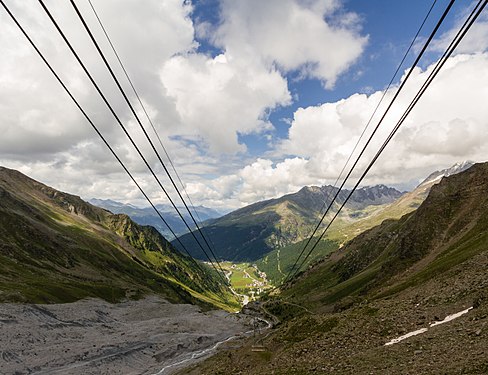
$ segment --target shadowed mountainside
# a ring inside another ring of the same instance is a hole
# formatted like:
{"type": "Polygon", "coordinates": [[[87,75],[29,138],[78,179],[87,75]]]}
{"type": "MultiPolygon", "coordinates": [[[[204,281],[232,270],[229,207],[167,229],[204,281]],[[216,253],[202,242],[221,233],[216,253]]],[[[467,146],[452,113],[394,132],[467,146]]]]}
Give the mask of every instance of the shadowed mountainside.
{"type": "MultiPolygon", "coordinates": [[[[216,245],[216,255],[225,260],[236,261],[254,261],[261,258],[274,249],[296,243],[306,238],[310,233],[320,217],[325,204],[329,204],[332,198],[338,189],[331,186],[312,186],[303,188],[298,192],[275,199],[259,202],[237,210],[215,220],[210,220],[205,223],[205,231],[216,245]]],[[[392,202],[399,198],[403,193],[380,184],[376,186],[358,189],[347,204],[345,212],[353,221],[365,214],[365,210],[392,202]]],[[[191,245],[191,234],[185,234],[179,238],[196,258],[204,259],[203,254],[191,245]]],[[[349,192],[345,189],[339,195],[334,205],[339,205],[344,201],[349,192]]]]}
{"type": "MultiPolygon", "coordinates": [[[[412,191],[404,194],[392,203],[374,206],[369,206],[361,211],[356,211],[355,217],[351,217],[351,212],[339,215],[327,232],[324,238],[305,263],[305,267],[328,255],[344,244],[365,231],[374,227],[389,219],[399,219],[404,215],[417,209],[426,198],[433,186],[441,181],[442,177],[447,177],[462,172],[472,166],[473,162],[465,161],[456,164],[448,168],[433,172],[412,191]]],[[[291,268],[307,240],[272,250],[257,262],[259,268],[267,273],[270,280],[276,283],[282,282],[285,276],[291,268]]]]}
{"type": "MultiPolygon", "coordinates": [[[[304,272],[308,276],[301,279],[311,282],[313,275],[320,275],[317,279],[321,279],[327,286],[323,301],[334,302],[345,294],[350,296],[368,293],[373,290],[384,294],[406,288],[417,280],[433,277],[437,272],[444,272],[452,266],[486,250],[488,243],[488,195],[488,163],[476,165],[464,172],[445,178],[431,188],[429,195],[417,210],[405,215],[400,220],[386,220],[382,224],[359,235],[348,243],[328,261],[322,263],[311,270],[304,272]]],[[[299,280],[293,288],[301,288],[299,280]]]]}

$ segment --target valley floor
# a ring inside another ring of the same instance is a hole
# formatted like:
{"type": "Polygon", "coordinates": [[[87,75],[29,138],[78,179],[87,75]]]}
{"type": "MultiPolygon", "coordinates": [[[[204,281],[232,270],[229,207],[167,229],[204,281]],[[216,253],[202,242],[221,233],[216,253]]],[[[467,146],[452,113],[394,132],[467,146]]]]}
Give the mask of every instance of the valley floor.
{"type": "Polygon", "coordinates": [[[143,300],[112,304],[96,299],[88,299],[69,304],[41,305],[0,304],[0,374],[7,374],[148,374],[171,374],[172,366],[161,373],[162,369],[190,357],[192,353],[198,353],[214,347],[216,343],[249,330],[249,318],[240,314],[232,314],[222,311],[202,312],[199,307],[191,305],[171,304],[157,297],[148,297],[143,300]]]}

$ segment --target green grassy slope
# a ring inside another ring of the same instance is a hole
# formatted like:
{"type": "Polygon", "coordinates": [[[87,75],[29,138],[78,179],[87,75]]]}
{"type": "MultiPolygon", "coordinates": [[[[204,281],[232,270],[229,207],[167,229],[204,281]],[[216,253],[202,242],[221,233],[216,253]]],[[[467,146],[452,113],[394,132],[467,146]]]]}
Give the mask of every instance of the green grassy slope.
{"type": "Polygon", "coordinates": [[[446,272],[452,267],[488,250],[488,177],[488,164],[477,164],[466,172],[443,179],[441,183],[433,187],[428,197],[417,210],[397,220],[385,220],[381,225],[363,233],[347,244],[329,260],[306,272],[294,285],[284,292],[285,295],[292,295],[304,303],[315,305],[332,304],[347,296],[377,295],[382,296],[391,294],[426,281],[440,273],[446,272]]]}
{"type": "Polygon", "coordinates": [[[369,207],[361,212],[363,216],[354,221],[342,219],[343,214],[334,222],[327,234],[328,239],[342,243],[346,243],[361,233],[367,230],[379,225],[384,221],[390,219],[399,219],[403,216],[417,209],[426,198],[431,188],[435,184],[431,183],[422,184],[412,191],[405,194],[397,200],[389,204],[373,207],[369,207]]]}
{"type": "Polygon", "coordinates": [[[385,220],[390,219],[399,219],[403,216],[417,209],[427,197],[432,186],[440,182],[443,176],[450,176],[461,172],[472,166],[473,162],[457,163],[449,168],[434,172],[430,175],[412,191],[404,194],[398,199],[391,203],[382,205],[370,206],[362,210],[358,210],[355,220],[351,220],[354,216],[356,212],[351,212],[345,215],[340,215],[338,219],[333,224],[327,233],[327,238],[343,244],[351,240],[359,234],[380,224],[385,220]]]}
{"type": "MultiPolygon", "coordinates": [[[[308,240],[304,240],[294,244],[275,249],[270,252],[265,256],[256,262],[259,269],[267,274],[268,278],[274,285],[278,285],[284,281],[284,279],[293,266],[298,256],[308,240]]],[[[304,264],[303,268],[304,268],[313,263],[328,256],[339,248],[339,244],[337,242],[326,239],[320,242],[304,264]]],[[[314,239],[309,245],[305,254],[301,259],[304,259],[304,257],[310,248],[314,245],[316,240],[314,239]]]]}
{"type": "Polygon", "coordinates": [[[127,298],[138,298],[147,293],[157,293],[174,302],[211,303],[222,306],[226,304],[235,305],[235,301],[228,290],[208,267],[202,264],[198,267],[188,258],[176,251],[154,228],[137,225],[125,215],[114,215],[109,212],[86,203],[78,197],[57,191],[12,170],[0,167],[0,301],[37,302],[67,302],[86,297],[99,297],[112,302],[127,298]]]}
{"type": "MultiPolygon", "coordinates": [[[[420,184],[416,189],[403,195],[397,200],[388,204],[367,206],[361,209],[348,209],[336,219],[327,232],[324,238],[312,253],[308,260],[304,263],[302,270],[319,260],[324,258],[344,244],[365,231],[381,224],[383,221],[391,219],[399,219],[406,214],[411,212],[418,208],[425,199],[434,183],[420,184]]],[[[284,276],[293,265],[307,240],[303,240],[293,244],[276,248],[257,261],[260,268],[267,273],[271,281],[276,284],[282,282],[284,276]]],[[[315,242],[315,239],[307,248],[307,252],[315,242]]],[[[312,231],[311,226],[307,226],[306,229],[312,231]]],[[[327,224],[330,217],[323,221],[327,224]]]]}
{"type": "MultiPolygon", "coordinates": [[[[403,195],[392,203],[380,205],[372,205],[359,209],[348,209],[337,218],[327,232],[323,240],[304,264],[302,270],[306,268],[315,262],[323,258],[360,234],[368,230],[381,224],[386,220],[395,219],[399,219],[403,216],[417,209],[426,198],[432,186],[441,180],[428,178],[414,190],[403,195]]],[[[263,270],[269,274],[270,278],[275,284],[281,282],[283,278],[283,274],[280,270],[291,268],[306,242],[306,240],[294,244],[275,249],[257,262],[263,270]],[[278,262],[280,266],[278,269],[278,262]]],[[[327,218],[324,223],[328,223],[329,218],[327,218]]],[[[443,171],[435,173],[440,175],[443,171]]]]}

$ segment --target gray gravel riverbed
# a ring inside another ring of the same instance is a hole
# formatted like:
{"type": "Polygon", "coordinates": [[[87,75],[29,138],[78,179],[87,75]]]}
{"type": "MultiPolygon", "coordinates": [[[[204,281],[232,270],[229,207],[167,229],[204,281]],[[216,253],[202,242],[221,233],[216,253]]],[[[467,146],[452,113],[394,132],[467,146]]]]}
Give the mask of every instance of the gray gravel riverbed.
{"type": "MultiPolygon", "coordinates": [[[[239,314],[231,314],[220,310],[204,312],[197,306],[169,303],[155,296],[138,301],[130,301],[117,304],[112,304],[96,299],[89,299],[67,304],[43,305],[0,304],[0,374],[155,374],[165,367],[189,357],[194,353],[210,348],[232,336],[248,331],[250,318],[239,314]]],[[[163,374],[170,374],[169,370],[163,374]]]]}

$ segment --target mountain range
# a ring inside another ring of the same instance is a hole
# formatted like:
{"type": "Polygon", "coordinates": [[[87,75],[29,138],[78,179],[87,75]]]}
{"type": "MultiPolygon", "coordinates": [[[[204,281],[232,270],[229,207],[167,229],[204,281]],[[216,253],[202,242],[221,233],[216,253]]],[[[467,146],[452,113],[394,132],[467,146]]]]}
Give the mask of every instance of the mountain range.
{"type": "MultiPolygon", "coordinates": [[[[278,198],[256,203],[235,211],[215,220],[208,220],[204,230],[215,241],[217,254],[223,259],[235,261],[250,261],[256,263],[260,269],[266,272],[270,280],[275,283],[281,282],[293,265],[298,255],[302,250],[310,234],[323,213],[325,204],[329,204],[337,189],[330,186],[316,187],[303,187],[299,192],[278,198]]],[[[426,197],[432,186],[440,181],[444,177],[459,173],[475,164],[469,160],[432,173],[410,192],[402,192],[384,185],[360,188],[352,196],[350,200],[304,265],[307,266],[329,254],[364,231],[380,224],[386,219],[397,219],[419,207],[426,197]]],[[[350,192],[346,190],[340,193],[329,214],[325,219],[322,228],[327,224],[338,207],[350,192]]],[[[186,235],[179,238],[191,249],[190,237],[186,235]]],[[[195,249],[193,253],[197,257],[201,256],[195,249]]]]}
{"type": "MultiPolygon", "coordinates": [[[[179,252],[153,227],[137,225],[127,214],[114,213],[83,201],[78,197],[58,191],[7,168],[0,168],[0,256],[1,260],[0,297],[1,301],[58,302],[74,300],[87,296],[96,296],[111,300],[157,292],[176,300],[232,304],[229,292],[218,280],[214,271],[201,263],[196,263],[179,252]]],[[[217,245],[217,255],[224,259],[254,261],[276,283],[282,281],[295,259],[306,237],[322,212],[323,206],[337,190],[330,186],[318,187],[305,187],[296,193],[250,205],[219,218],[208,220],[205,231],[217,245]]],[[[333,253],[348,240],[388,219],[396,219],[414,210],[422,203],[432,186],[440,181],[442,176],[452,175],[468,168],[473,163],[462,163],[445,170],[435,172],[427,178],[412,192],[403,193],[383,185],[359,189],[352,197],[342,218],[319,245],[307,265],[333,253]]],[[[133,206],[112,201],[92,201],[121,210],[133,210],[132,214],[143,211],[133,206]]],[[[216,213],[202,208],[202,215],[212,215],[216,213]]],[[[346,192],[339,194],[338,204],[343,202],[346,192]]]]}
{"type": "Polygon", "coordinates": [[[197,303],[208,306],[215,305],[223,307],[237,304],[227,287],[213,270],[206,265],[181,254],[153,227],[138,225],[125,214],[115,214],[85,202],[76,196],[61,192],[36,181],[14,170],[0,167],[0,301],[31,302],[70,302],[86,297],[98,297],[113,302],[128,298],[138,298],[147,294],[158,294],[173,302],[197,303]]]}
{"type": "MultiPolygon", "coordinates": [[[[113,213],[120,214],[125,214],[129,216],[137,223],[143,225],[149,225],[155,228],[166,238],[170,240],[175,238],[162,221],[158,215],[152,207],[138,207],[130,204],[126,204],[108,199],[100,199],[92,198],[87,201],[94,205],[108,210],[113,213]]],[[[164,204],[159,204],[155,206],[170,226],[177,236],[188,232],[188,229],[172,206],[164,204]]],[[[194,209],[191,207],[193,215],[199,222],[219,217],[223,214],[216,210],[202,206],[195,206],[194,209]]],[[[178,207],[184,218],[189,224],[190,228],[194,229],[191,218],[184,207],[178,207]]]]}
{"type": "Polygon", "coordinates": [[[342,214],[334,223],[328,232],[328,238],[343,244],[366,230],[378,225],[387,219],[398,219],[404,215],[418,208],[425,199],[433,186],[441,181],[442,177],[447,177],[464,171],[475,164],[470,161],[464,161],[447,168],[433,172],[426,178],[413,190],[404,194],[398,199],[389,204],[377,208],[378,209],[367,212],[361,217],[354,221],[344,220],[342,214]]]}
{"type": "MultiPolygon", "coordinates": [[[[330,203],[338,188],[331,186],[311,186],[303,188],[297,192],[278,198],[255,203],[232,212],[217,219],[209,220],[204,223],[204,230],[216,245],[215,252],[219,258],[232,261],[255,261],[261,258],[274,249],[296,243],[308,237],[321,216],[325,205],[330,203]]],[[[356,220],[364,215],[367,210],[371,210],[394,201],[404,194],[393,188],[381,185],[371,187],[363,187],[354,192],[345,209],[346,216],[351,220],[356,220]]],[[[192,245],[190,234],[185,234],[179,238],[194,256],[202,260],[204,255],[192,245]]],[[[334,209],[343,202],[348,194],[349,190],[342,190],[333,205],[334,209]]]]}
{"type": "MultiPolygon", "coordinates": [[[[185,374],[216,373],[278,374],[343,373],[418,373],[487,373],[486,353],[488,308],[488,194],[488,164],[462,163],[451,168],[433,173],[411,192],[405,193],[381,185],[361,189],[348,206],[342,219],[317,249],[322,254],[289,281],[247,308],[251,312],[259,311],[275,322],[275,328],[261,337],[257,346],[255,338],[244,343],[242,347],[231,347],[193,368],[183,370],[185,374]]],[[[172,302],[197,304],[207,307],[236,308],[237,302],[231,292],[210,267],[181,254],[154,228],[137,224],[124,214],[116,214],[83,201],[79,197],[58,191],[13,170],[0,167],[0,302],[50,303],[75,301],[87,297],[97,297],[112,302],[139,298],[148,294],[158,294],[172,302]]],[[[270,235],[259,240],[249,237],[252,243],[287,244],[273,249],[257,260],[259,267],[272,265],[284,273],[301,244],[298,230],[280,231],[286,223],[307,224],[320,214],[322,202],[335,191],[330,187],[307,187],[294,194],[252,205],[209,222],[214,228],[238,226],[244,233],[255,217],[261,226],[269,218],[270,235]]],[[[234,255],[242,255],[242,246],[234,255]]]]}

